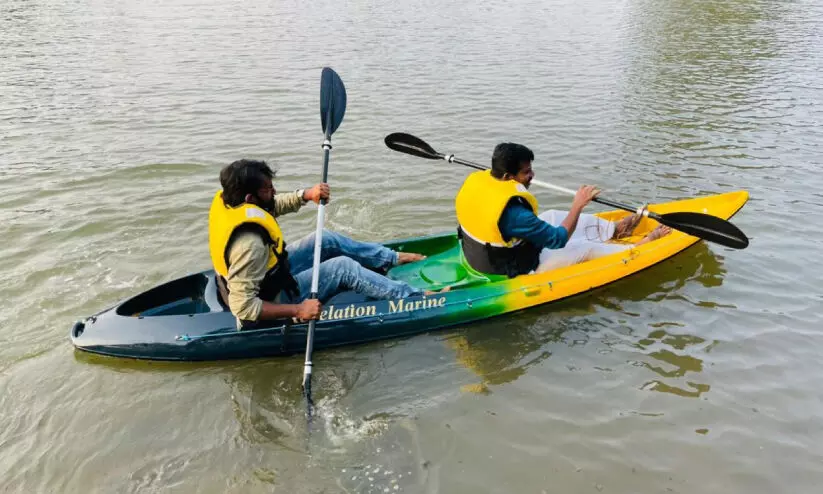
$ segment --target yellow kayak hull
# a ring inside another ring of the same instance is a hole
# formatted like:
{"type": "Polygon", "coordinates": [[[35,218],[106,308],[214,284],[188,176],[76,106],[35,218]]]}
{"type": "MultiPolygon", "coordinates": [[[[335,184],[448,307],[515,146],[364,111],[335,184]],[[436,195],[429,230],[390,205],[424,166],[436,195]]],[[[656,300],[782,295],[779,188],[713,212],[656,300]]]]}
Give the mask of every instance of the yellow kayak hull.
{"type": "MultiPolygon", "coordinates": [[[[545,303],[575,295],[626,277],[671,257],[699,241],[700,239],[678,231],[672,233],[654,241],[613,254],[582,263],[543,273],[521,276],[505,282],[520,286],[521,290],[513,290],[504,303],[515,310],[545,303]]],[[[697,212],[728,219],[744,206],[748,199],[747,191],[738,191],[717,195],[650,205],[648,210],[660,214],[679,212],[697,212]]],[[[659,224],[653,220],[644,217],[634,231],[633,236],[623,240],[629,243],[636,243],[659,224]]],[[[596,215],[614,222],[631,213],[623,211],[609,211],[596,215]]]]}

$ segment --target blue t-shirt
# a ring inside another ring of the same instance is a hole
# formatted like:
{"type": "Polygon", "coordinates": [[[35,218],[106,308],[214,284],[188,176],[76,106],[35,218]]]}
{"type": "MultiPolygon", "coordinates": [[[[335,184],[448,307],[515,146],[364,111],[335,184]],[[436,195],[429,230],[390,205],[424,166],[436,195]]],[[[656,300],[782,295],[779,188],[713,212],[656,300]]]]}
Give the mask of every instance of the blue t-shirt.
{"type": "Polygon", "coordinates": [[[558,249],[564,247],[568,241],[568,233],[564,226],[555,227],[537,217],[530,208],[521,203],[511,202],[504,210],[498,223],[499,228],[505,240],[513,238],[525,239],[540,248],[558,249]]]}

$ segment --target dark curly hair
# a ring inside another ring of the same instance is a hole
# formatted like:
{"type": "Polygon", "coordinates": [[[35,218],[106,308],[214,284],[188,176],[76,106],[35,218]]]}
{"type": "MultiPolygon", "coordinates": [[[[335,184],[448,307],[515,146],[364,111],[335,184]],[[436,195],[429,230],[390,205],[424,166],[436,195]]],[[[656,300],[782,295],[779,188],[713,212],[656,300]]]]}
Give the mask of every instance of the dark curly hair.
{"type": "Polygon", "coordinates": [[[220,173],[220,180],[223,190],[223,200],[226,205],[230,207],[235,207],[243,203],[247,194],[256,195],[263,186],[266,178],[271,179],[275,177],[275,171],[272,170],[265,161],[257,160],[242,159],[234,162],[223,168],[220,173]]]}
{"type": "Polygon", "coordinates": [[[496,178],[501,179],[506,172],[512,175],[517,175],[520,171],[521,165],[534,160],[534,154],[529,148],[523,145],[514,143],[501,143],[496,146],[493,152],[492,161],[492,170],[491,174],[496,178]]]}

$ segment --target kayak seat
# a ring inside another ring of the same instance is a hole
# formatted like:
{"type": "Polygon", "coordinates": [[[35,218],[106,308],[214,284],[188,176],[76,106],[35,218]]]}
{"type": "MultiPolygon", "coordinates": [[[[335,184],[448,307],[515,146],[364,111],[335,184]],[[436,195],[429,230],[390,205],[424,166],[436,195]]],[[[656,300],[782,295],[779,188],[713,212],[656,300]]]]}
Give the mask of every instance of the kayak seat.
{"type": "Polygon", "coordinates": [[[420,271],[420,275],[422,279],[433,285],[448,284],[453,284],[463,280],[467,275],[467,270],[459,263],[451,261],[446,261],[436,260],[433,262],[427,260],[420,271]]]}
{"type": "Polygon", "coordinates": [[[429,290],[436,290],[449,286],[453,288],[461,288],[489,282],[489,278],[482,274],[466,268],[463,262],[461,245],[457,243],[439,253],[429,254],[425,260],[393,267],[388,273],[389,278],[399,281],[403,281],[418,289],[429,290]]]}

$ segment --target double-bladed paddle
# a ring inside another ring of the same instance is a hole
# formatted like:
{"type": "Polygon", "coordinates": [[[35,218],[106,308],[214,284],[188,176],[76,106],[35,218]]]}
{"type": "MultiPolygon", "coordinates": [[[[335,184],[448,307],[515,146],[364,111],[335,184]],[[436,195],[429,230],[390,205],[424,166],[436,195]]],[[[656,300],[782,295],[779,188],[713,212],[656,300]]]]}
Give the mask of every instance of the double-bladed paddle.
{"type": "MultiPolygon", "coordinates": [[[[642,214],[667,226],[690,235],[728,247],[742,250],[748,246],[749,241],[745,234],[729,221],[712,215],[694,212],[679,212],[659,214],[642,209],[642,214]]],[[[472,162],[460,159],[450,154],[443,154],[438,152],[422,139],[406,133],[392,133],[385,137],[385,144],[393,150],[418,157],[435,160],[443,160],[481,170],[486,170],[490,168],[472,162]]],[[[636,208],[606,199],[595,197],[594,201],[602,204],[632,212],[641,211],[636,208]]],[[[532,184],[545,188],[552,189],[573,196],[577,193],[573,190],[537,180],[532,180],[532,184]]]]}
{"type": "MultiPolygon", "coordinates": [[[[327,183],[329,158],[331,147],[331,137],[343,120],[347,101],[345,88],[341,79],[333,69],[326,67],[321,72],[320,105],[321,124],[324,133],[323,154],[322,183],[327,183]]],[[[319,278],[319,267],[321,260],[322,235],[324,222],[324,207],[327,201],[323,199],[320,203],[318,209],[315,239],[310,299],[318,298],[319,278]]],[[[311,319],[308,329],[302,386],[307,400],[311,405],[311,388],[313,344],[316,321],[311,319]]]]}

